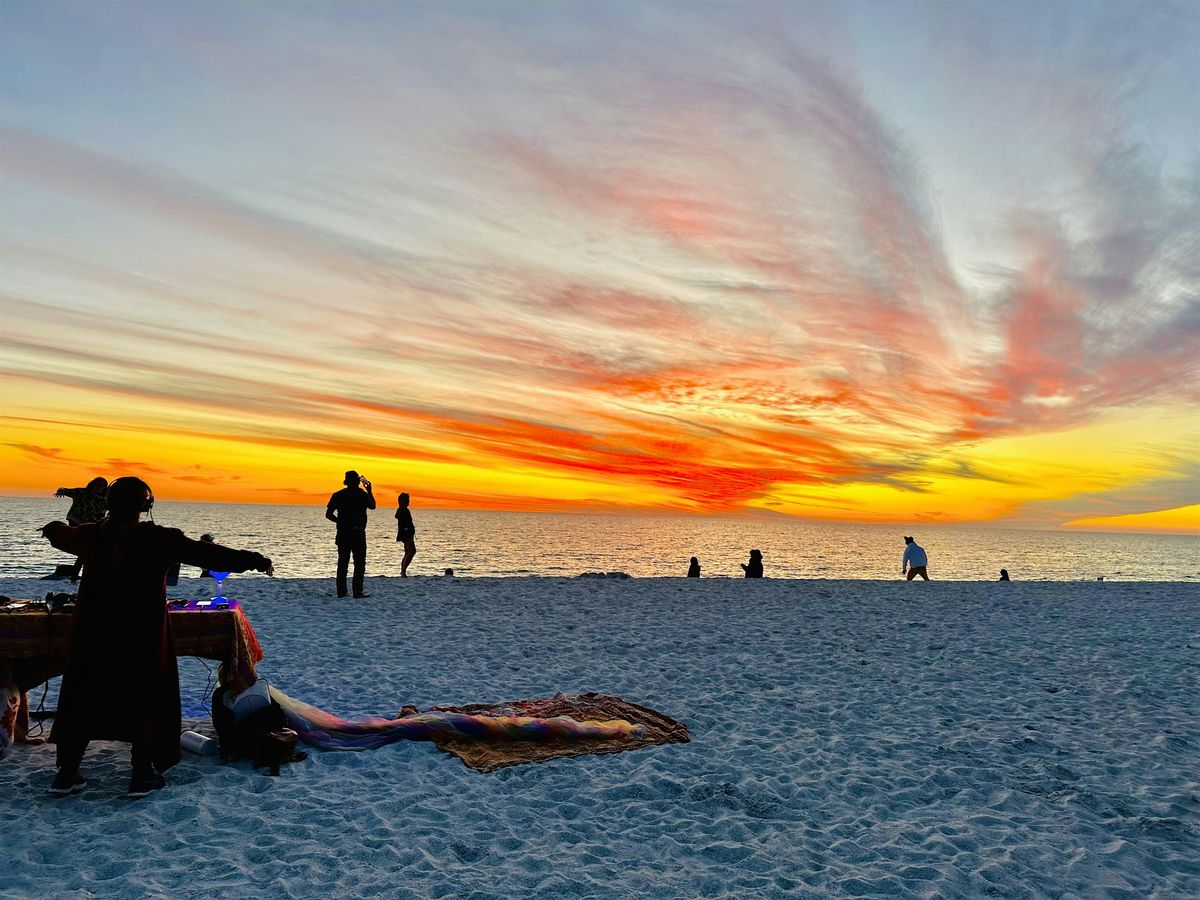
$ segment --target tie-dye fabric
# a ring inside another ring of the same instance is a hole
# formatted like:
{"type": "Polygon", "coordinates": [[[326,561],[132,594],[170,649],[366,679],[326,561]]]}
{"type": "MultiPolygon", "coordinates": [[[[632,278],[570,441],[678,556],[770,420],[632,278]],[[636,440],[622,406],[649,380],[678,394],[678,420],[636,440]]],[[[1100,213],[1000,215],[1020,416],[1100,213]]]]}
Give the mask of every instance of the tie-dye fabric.
{"type": "Polygon", "coordinates": [[[581,722],[567,717],[537,718],[522,716],[490,716],[434,711],[393,719],[370,717],[351,721],[332,715],[304,702],[293,699],[273,686],[270,694],[283,710],[288,724],[305,743],[326,750],[367,750],[404,740],[432,741],[450,739],[500,742],[517,741],[571,741],[591,739],[635,739],[642,737],[643,727],[623,720],[581,722]]]}

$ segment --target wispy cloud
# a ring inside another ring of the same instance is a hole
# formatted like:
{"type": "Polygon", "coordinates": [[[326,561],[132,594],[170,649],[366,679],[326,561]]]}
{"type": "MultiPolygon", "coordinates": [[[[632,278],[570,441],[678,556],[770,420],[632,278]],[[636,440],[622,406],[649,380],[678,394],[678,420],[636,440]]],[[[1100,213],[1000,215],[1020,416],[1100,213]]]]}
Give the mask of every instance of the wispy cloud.
{"type": "MultiPolygon", "coordinates": [[[[124,7],[85,23],[116,46],[88,81],[61,77],[35,46],[63,40],[56,11],[11,13],[4,49],[30,77],[6,86],[11,121],[0,128],[6,220],[2,377],[19,395],[10,415],[249,445],[309,469],[330,456],[411,461],[445,504],[520,505],[445,474],[462,465],[546,482],[524,486],[536,507],[614,503],[599,486],[620,486],[622,502],[701,510],[742,510],[786,495],[832,511],[839,504],[806,486],[883,488],[938,497],[948,484],[1023,486],[1019,476],[972,462],[969,450],[988,440],[1087,425],[1149,406],[1195,408],[1200,388],[1200,191],[1194,166],[1200,104],[1178,89],[1176,75],[1195,58],[1187,9],[1162,4],[1143,19],[1118,6],[1073,6],[1059,17],[1033,8],[890,6],[613,7],[561,6],[388,10],[232,8],[220,41],[196,40],[192,12],[159,10],[139,22],[161,52],[145,65],[193,103],[165,97],[119,63],[124,7]],[[554,482],[573,485],[569,499],[553,497],[554,482]]],[[[201,487],[220,477],[191,470],[178,479],[201,487]]]]}

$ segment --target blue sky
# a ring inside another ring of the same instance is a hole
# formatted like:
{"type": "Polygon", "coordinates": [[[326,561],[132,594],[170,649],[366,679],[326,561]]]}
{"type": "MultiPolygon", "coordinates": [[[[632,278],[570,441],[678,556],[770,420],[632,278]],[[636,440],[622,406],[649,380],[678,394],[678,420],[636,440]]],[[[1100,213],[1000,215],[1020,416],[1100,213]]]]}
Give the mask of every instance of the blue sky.
{"type": "Polygon", "coordinates": [[[316,496],[318,473],[351,455],[449,505],[757,510],[874,520],[902,516],[1063,524],[1098,512],[1117,517],[1191,506],[1200,500],[1197,396],[1200,7],[1193,3],[484,4],[6,3],[1,12],[3,355],[8,486],[21,491],[98,461],[152,465],[183,495],[251,498],[236,472],[254,470],[267,499],[316,496]],[[206,471],[182,473],[189,438],[206,441],[206,471]],[[124,451],[131,435],[156,458],[124,451]]]}

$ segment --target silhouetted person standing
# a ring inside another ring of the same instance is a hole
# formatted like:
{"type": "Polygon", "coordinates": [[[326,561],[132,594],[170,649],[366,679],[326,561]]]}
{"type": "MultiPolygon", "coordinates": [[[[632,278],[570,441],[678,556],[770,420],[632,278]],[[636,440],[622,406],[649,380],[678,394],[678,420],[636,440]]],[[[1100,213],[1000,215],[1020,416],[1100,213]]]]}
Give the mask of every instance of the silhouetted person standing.
{"type": "MultiPolygon", "coordinates": [[[[68,525],[75,526],[101,521],[105,513],[105,501],[108,483],[104,477],[96,477],[91,480],[86,487],[69,488],[59,487],[53,496],[73,499],[66,517],[68,525]]],[[[84,561],[78,557],[72,568],[71,583],[79,581],[81,567],[84,561]]]]}
{"type": "Polygon", "coordinates": [[[127,795],[138,798],[166,785],[161,774],[180,760],[179,736],[182,729],[177,665],[166,603],[165,579],[170,568],[181,563],[234,573],[254,569],[272,574],[271,560],[259,554],[191,540],[179,530],[139,521],[141,514],[150,510],[155,499],[148,485],[137,477],[117,478],[107,490],[108,516],[101,522],[73,527],[56,521],[41,530],[55,548],[82,556],[84,565],[57,714],[50,739],[56,743],[59,771],[48,791],[56,796],[77,793],[87,785],[78,770],[90,739],[130,741],[133,772],[127,795]]]}
{"type": "Polygon", "coordinates": [[[927,555],[925,550],[915,542],[914,538],[910,536],[904,536],[906,547],[902,560],[902,575],[907,571],[907,580],[912,580],[918,575],[924,580],[928,581],[927,566],[927,555]]]}
{"type": "Polygon", "coordinates": [[[690,560],[690,564],[687,573],[687,578],[700,578],[701,568],[697,557],[693,556],[690,560]]]}
{"type": "Polygon", "coordinates": [[[749,555],[749,562],[741,564],[746,578],[762,578],[764,570],[761,551],[757,549],[751,549],[749,555]]]}
{"type": "Polygon", "coordinates": [[[365,569],[367,512],[377,507],[370,482],[351,469],[345,473],[344,481],[345,487],[332,495],[327,505],[326,518],[336,523],[337,528],[335,541],[338,549],[337,578],[336,584],[338,597],[345,597],[347,593],[346,577],[350,558],[354,559],[353,594],[356,599],[367,596],[363,590],[365,569]]]}
{"type": "Polygon", "coordinates": [[[398,506],[395,516],[398,526],[396,541],[402,543],[404,548],[401,570],[401,577],[407,577],[407,568],[416,554],[415,539],[415,527],[410,508],[410,497],[408,493],[401,493],[398,497],[398,506]]]}

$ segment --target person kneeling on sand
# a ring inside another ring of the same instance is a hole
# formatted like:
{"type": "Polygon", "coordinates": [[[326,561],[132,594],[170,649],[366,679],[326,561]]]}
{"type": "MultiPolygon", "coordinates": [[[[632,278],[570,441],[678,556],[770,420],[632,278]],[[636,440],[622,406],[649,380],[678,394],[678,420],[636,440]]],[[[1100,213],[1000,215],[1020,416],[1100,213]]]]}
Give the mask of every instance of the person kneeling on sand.
{"type": "Polygon", "coordinates": [[[752,549],[749,553],[749,559],[748,563],[740,564],[744,571],[746,578],[762,578],[764,572],[762,555],[760,550],[756,549],[752,549]]]}
{"type": "Polygon", "coordinates": [[[907,580],[912,580],[918,575],[924,580],[929,581],[927,570],[927,553],[920,545],[916,544],[914,538],[910,536],[904,536],[906,547],[902,560],[902,574],[907,573],[907,580]]]}
{"type": "Polygon", "coordinates": [[[138,477],[117,478],[107,490],[107,517],[100,522],[73,527],[58,521],[43,526],[42,533],[55,548],[83,557],[84,565],[57,712],[50,740],[57,744],[58,772],[48,791],[57,796],[79,793],[87,785],[79,770],[89,740],[130,741],[133,772],[127,796],[141,797],[166,786],[162,773],[180,760],[181,712],[177,665],[166,603],[165,582],[169,568],[184,563],[217,571],[242,572],[253,569],[273,574],[272,561],[260,554],[192,540],[178,530],[139,520],[142,513],[149,512],[155,499],[148,485],[138,477]]]}

